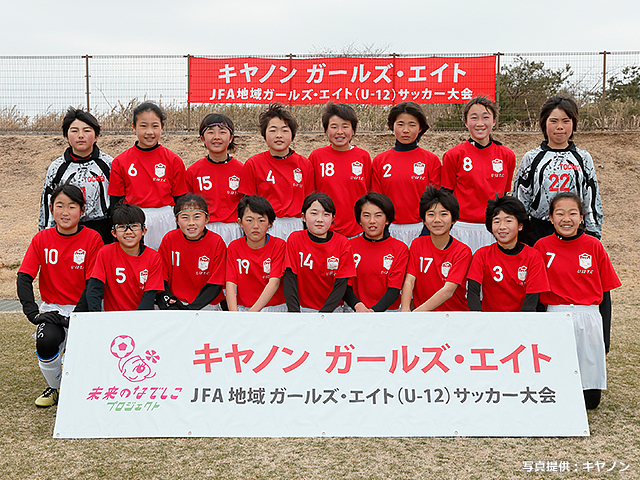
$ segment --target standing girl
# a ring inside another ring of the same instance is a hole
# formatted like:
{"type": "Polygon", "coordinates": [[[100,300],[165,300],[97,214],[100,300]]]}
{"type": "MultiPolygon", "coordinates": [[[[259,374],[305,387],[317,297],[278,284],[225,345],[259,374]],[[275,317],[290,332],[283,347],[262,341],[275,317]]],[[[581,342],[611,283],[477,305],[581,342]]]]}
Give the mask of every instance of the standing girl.
{"type": "Polygon", "coordinates": [[[460,218],[451,229],[451,236],[469,246],[474,253],[478,248],[495,242],[494,236],[485,229],[485,209],[488,200],[503,196],[510,191],[515,164],[515,155],[513,151],[493,139],[491,133],[497,119],[497,111],[493,103],[485,97],[476,97],[466,104],[463,114],[464,122],[470,134],[471,138],[447,151],[443,157],[441,186],[450,190],[460,203],[460,218]]]}
{"type": "Polygon", "coordinates": [[[163,239],[159,251],[163,265],[165,290],[161,293],[157,303],[163,308],[199,310],[205,308],[213,310],[222,310],[219,304],[224,298],[222,291],[225,279],[225,265],[226,245],[219,235],[205,228],[209,218],[206,201],[200,196],[188,194],[178,199],[174,208],[178,228],[167,233],[163,239]]]}
{"type": "Polygon", "coordinates": [[[207,156],[199,160],[186,169],[186,181],[189,191],[203,197],[207,202],[209,214],[209,222],[207,228],[220,235],[228,246],[230,242],[240,237],[242,232],[237,223],[237,206],[242,194],[238,191],[243,164],[229,154],[235,147],[234,125],[231,119],[225,115],[213,113],[205,116],[200,125],[200,138],[208,151],[207,156]]]}
{"type": "Polygon", "coordinates": [[[601,239],[603,215],[601,200],[593,160],[589,153],[576,147],[572,140],[573,134],[577,129],[578,117],[578,108],[574,100],[567,96],[559,95],[551,98],[544,103],[540,111],[540,127],[545,139],[539,147],[526,153],[519,166],[514,186],[514,195],[524,204],[532,222],[532,229],[526,243],[533,246],[537,240],[553,233],[554,229],[548,217],[550,201],[558,192],[573,192],[579,196],[585,207],[584,219],[587,233],[601,239]]]}
{"type": "Polygon", "coordinates": [[[55,227],[42,230],[35,235],[31,242],[18,272],[17,285],[17,292],[25,314],[30,321],[37,326],[36,336],[36,352],[40,368],[48,384],[42,395],[35,400],[38,407],[48,407],[57,404],[62,368],[61,354],[65,345],[70,313],[74,310],[82,295],[99,251],[103,245],[100,235],[96,231],[79,225],[79,221],[85,211],[84,193],[76,186],[62,184],[51,193],[49,209],[55,223],[55,227]],[[38,272],[40,293],[43,303],[39,309],[34,297],[33,282],[38,272]]]}
{"type": "Polygon", "coordinates": [[[578,195],[572,192],[563,192],[556,195],[550,202],[549,216],[556,233],[539,240],[534,247],[544,256],[550,285],[550,291],[541,295],[540,301],[547,306],[547,311],[572,312],[573,323],[584,396],[587,410],[596,408],[600,402],[601,390],[606,389],[606,368],[605,353],[609,350],[611,318],[611,303],[610,290],[622,286],[608,255],[600,241],[592,236],[584,235],[582,223],[585,218],[584,207],[578,195]]]}
{"type": "Polygon", "coordinates": [[[95,230],[102,236],[103,242],[110,243],[114,240],[111,234],[111,226],[109,218],[109,200],[108,191],[112,160],[112,157],[99,150],[96,141],[100,134],[100,125],[94,116],[82,110],[70,107],[63,120],[62,127],[63,136],[68,141],[69,145],[62,156],[52,162],[47,171],[44,184],[40,209],[39,226],[40,230],[54,226],[54,219],[50,212],[51,196],[58,186],[65,184],[75,185],[81,189],[86,199],[84,213],[80,219],[80,224],[95,230]]]}
{"type": "Polygon", "coordinates": [[[356,276],[350,280],[344,299],[346,304],[357,312],[379,312],[399,309],[400,300],[399,296],[406,269],[409,253],[407,246],[401,241],[390,236],[388,227],[395,217],[395,208],[388,196],[375,192],[369,192],[356,202],[354,208],[355,217],[361,227],[362,235],[349,240],[353,252],[356,269],[356,276]]]}
{"type": "Polygon", "coordinates": [[[145,236],[145,244],[157,250],[165,233],[175,228],[175,221],[171,207],[177,198],[188,192],[185,180],[185,168],[182,159],[173,152],[158,143],[162,133],[166,116],[160,107],[149,101],[137,106],[133,112],[133,129],[138,138],[135,145],[116,157],[113,162],[111,180],[109,186],[112,209],[123,199],[129,204],[140,206],[145,213],[147,232],[145,236]]]}
{"type": "Polygon", "coordinates": [[[240,192],[246,195],[257,195],[265,197],[273,207],[277,217],[272,228],[273,235],[286,240],[291,232],[303,229],[299,216],[305,196],[314,191],[313,169],[309,161],[291,149],[290,145],[295,137],[298,125],[292,114],[281,103],[273,103],[259,115],[260,131],[269,149],[248,159],[243,168],[240,183],[240,192]]]}
{"type": "Polygon", "coordinates": [[[351,213],[354,205],[359,198],[370,190],[371,184],[371,159],[368,152],[351,144],[352,138],[356,131],[358,120],[355,110],[350,105],[329,103],[324,108],[322,114],[322,123],[330,145],[319,148],[311,152],[309,159],[314,169],[314,177],[316,189],[321,192],[328,194],[336,203],[337,212],[333,226],[334,231],[348,237],[354,237],[362,231],[358,223],[359,219],[354,219],[351,213]]]}
{"type": "Polygon", "coordinates": [[[329,231],[336,212],[334,203],[329,196],[323,193],[313,193],[305,198],[302,207],[302,219],[306,230],[291,233],[287,243],[283,284],[286,303],[289,312],[333,312],[341,303],[347,287],[348,279],[355,276],[356,272],[352,250],[345,236],[329,231]]]}
{"type": "Polygon", "coordinates": [[[389,197],[396,208],[397,214],[395,223],[390,225],[391,234],[409,246],[414,238],[418,237],[423,227],[418,208],[420,198],[426,187],[430,185],[438,186],[440,182],[441,166],[439,158],[434,154],[418,146],[419,140],[429,127],[423,109],[415,102],[403,102],[391,108],[388,118],[388,126],[397,139],[394,147],[376,156],[373,161],[372,172],[372,189],[389,197]]]}

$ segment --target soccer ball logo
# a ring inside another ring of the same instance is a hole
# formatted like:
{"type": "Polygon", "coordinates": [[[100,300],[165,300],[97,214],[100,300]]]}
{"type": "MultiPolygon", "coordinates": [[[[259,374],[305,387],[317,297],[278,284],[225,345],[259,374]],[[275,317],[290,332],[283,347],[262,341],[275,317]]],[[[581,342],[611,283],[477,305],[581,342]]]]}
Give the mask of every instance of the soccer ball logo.
{"type": "Polygon", "coordinates": [[[139,382],[155,376],[155,372],[151,370],[151,363],[155,364],[161,359],[155,350],[146,350],[145,355],[146,360],[139,355],[133,355],[136,345],[134,339],[127,335],[119,335],[112,340],[110,347],[110,351],[118,360],[118,367],[121,374],[128,380],[132,382],[139,382]]]}
{"type": "Polygon", "coordinates": [[[110,350],[113,355],[118,358],[121,359],[129,355],[134,351],[135,347],[135,342],[132,337],[124,335],[115,337],[111,344],[110,350]]]}

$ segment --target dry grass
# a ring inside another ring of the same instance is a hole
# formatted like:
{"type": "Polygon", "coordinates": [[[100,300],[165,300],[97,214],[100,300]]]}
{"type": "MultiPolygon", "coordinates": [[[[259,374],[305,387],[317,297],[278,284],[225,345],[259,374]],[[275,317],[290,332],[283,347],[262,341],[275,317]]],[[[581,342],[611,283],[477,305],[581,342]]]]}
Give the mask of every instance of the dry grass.
{"type": "MultiPolygon", "coordinates": [[[[162,104],[168,118],[165,128],[165,132],[182,133],[197,130],[201,119],[208,113],[216,112],[225,114],[233,119],[237,131],[250,132],[258,132],[258,114],[265,109],[265,105],[223,104],[194,104],[186,106],[182,104],[162,104]]],[[[636,131],[640,129],[640,101],[627,100],[606,102],[604,114],[600,102],[584,103],[581,107],[580,128],[585,131],[636,131]]],[[[60,132],[64,112],[44,112],[33,117],[22,115],[15,106],[0,109],[0,132],[9,133],[51,133],[60,132]]],[[[422,106],[432,131],[460,131],[465,129],[461,116],[463,105],[437,105],[429,104],[422,106]]],[[[119,133],[130,132],[133,108],[142,101],[135,98],[126,103],[118,103],[109,111],[96,114],[103,132],[119,133]]],[[[379,132],[387,130],[387,118],[390,106],[380,105],[353,105],[357,112],[359,121],[358,129],[362,132],[379,132]]],[[[289,108],[298,121],[301,132],[322,132],[321,117],[322,105],[294,105],[289,108]]],[[[538,131],[536,113],[532,113],[533,119],[526,123],[515,120],[511,122],[500,123],[498,129],[507,132],[538,131]]]]}

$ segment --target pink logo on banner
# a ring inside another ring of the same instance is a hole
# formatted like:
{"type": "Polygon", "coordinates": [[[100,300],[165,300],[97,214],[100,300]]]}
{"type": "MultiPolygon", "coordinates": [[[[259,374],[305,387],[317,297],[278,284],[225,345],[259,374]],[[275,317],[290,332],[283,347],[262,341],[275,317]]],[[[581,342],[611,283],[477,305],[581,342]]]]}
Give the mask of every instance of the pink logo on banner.
{"type": "Polygon", "coordinates": [[[144,359],[139,355],[132,356],[136,346],[134,339],[126,335],[120,335],[113,339],[110,346],[110,351],[118,360],[118,368],[124,378],[132,382],[140,382],[148,378],[153,378],[155,375],[150,365],[158,362],[161,358],[155,350],[146,350],[144,359]]]}

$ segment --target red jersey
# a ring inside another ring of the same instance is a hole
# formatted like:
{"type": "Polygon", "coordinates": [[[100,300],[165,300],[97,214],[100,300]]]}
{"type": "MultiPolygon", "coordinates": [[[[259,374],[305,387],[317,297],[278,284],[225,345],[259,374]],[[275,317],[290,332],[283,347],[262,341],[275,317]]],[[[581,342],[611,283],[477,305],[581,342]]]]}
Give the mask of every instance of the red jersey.
{"type": "MultiPolygon", "coordinates": [[[[226,245],[219,235],[205,228],[205,235],[198,240],[193,241],[186,238],[180,229],[176,229],[169,232],[164,236],[159,249],[159,253],[162,259],[164,278],[169,284],[171,292],[181,301],[189,304],[193,302],[201,290],[207,283],[217,285],[224,286],[226,245]]],[[[222,292],[210,303],[216,305],[225,298],[222,292]]]]}
{"type": "MultiPolygon", "coordinates": [[[[409,253],[408,247],[403,242],[391,237],[378,241],[370,241],[362,235],[349,240],[353,252],[356,269],[356,276],[350,279],[349,283],[352,287],[355,295],[368,308],[372,308],[388,290],[388,288],[395,288],[402,289],[409,253]]],[[[397,309],[400,305],[400,297],[390,306],[389,310],[397,309]]]]}
{"type": "Polygon", "coordinates": [[[265,197],[271,204],[278,218],[289,217],[300,217],[304,198],[314,191],[313,169],[309,161],[304,157],[294,152],[289,156],[282,159],[274,157],[267,151],[249,158],[242,169],[239,191],[247,195],[255,194],[265,197]]]}
{"type": "Polygon", "coordinates": [[[392,149],[381,153],[374,158],[372,168],[372,190],[387,195],[393,202],[396,213],[395,224],[411,224],[423,222],[419,214],[419,204],[420,198],[426,187],[432,184],[437,187],[440,183],[441,167],[439,158],[434,154],[419,147],[411,151],[401,152],[392,149]]]}
{"type": "Polygon", "coordinates": [[[468,279],[476,281],[482,285],[482,311],[507,311],[516,312],[521,310],[526,294],[548,292],[549,286],[543,260],[539,252],[524,244],[521,252],[515,255],[508,255],[500,250],[496,244],[479,248],[474,255],[468,274],[468,279]]]}
{"type": "Polygon", "coordinates": [[[27,274],[34,279],[40,270],[39,282],[40,295],[43,301],[47,303],[63,305],[75,305],[80,298],[89,278],[98,254],[103,245],[101,237],[96,231],[79,225],[79,231],[73,235],[62,235],[58,233],[56,227],[48,228],[37,233],[32,239],[18,272],[27,274]]]}
{"type": "Polygon", "coordinates": [[[185,168],[182,159],[172,151],[158,144],[156,148],[149,150],[142,150],[135,145],[117,156],[112,162],[108,193],[115,196],[126,196],[127,204],[134,204],[142,208],[158,208],[174,204],[173,197],[179,196],[189,192],[185,180],[185,168]]]}
{"type": "MultiPolygon", "coordinates": [[[[286,246],[286,242],[280,238],[269,235],[267,243],[262,248],[254,249],[249,247],[245,238],[236,239],[229,244],[227,256],[226,281],[234,283],[237,287],[237,304],[249,308],[254,305],[262,293],[268,282],[272,278],[282,278],[284,271],[284,261],[286,246]]],[[[266,306],[280,305],[285,303],[282,285],[282,283],[266,306]]]]}
{"type": "Polygon", "coordinates": [[[472,223],[484,223],[486,206],[489,199],[495,199],[496,194],[502,196],[511,189],[512,179],[515,166],[515,154],[511,149],[493,142],[485,148],[479,148],[467,140],[444,153],[443,160],[441,186],[452,190],[460,205],[460,221],[472,223]]]}
{"type": "Polygon", "coordinates": [[[438,249],[433,243],[430,236],[423,236],[415,239],[411,244],[407,272],[416,278],[413,293],[414,305],[417,307],[429,299],[449,281],[458,285],[452,297],[441,305],[434,309],[434,311],[469,311],[466,299],[466,283],[467,273],[472,260],[472,253],[469,247],[453,237],[450,245],[443,250],[438,249]]]}
{"type": "Polygon", "coordinates": [[[221,163],[215,163],[204,157],[187,168],[186,173],[186,182],[188,190],[193,193],[201,196],[207,201],[209,214],[209,222],[235,223],[238,219],[237,212],[237,206],[242,195],[239,191],[240,178],[243,165],[239,160],[233,158],[221,163]]]}
{"type": "Polygon", "coordinates": [[[302,307],[320,310],[333,289],[336,278],[348,278],[356,276],[356,272],[352,250],[346,237],[334,232],[329,242],[317,243],[311,240],[307,230],[293,232],[288,238],[286,251],[285,268],[290,268],[297,275],[298,293],[301,308],[302,307]]]}
{"type": "Polygon", "coordinates": [[[539,240],[534,247],[542,254],[545,261],[551,291],[541,294],[541,302],[547,305],[596,305],[601,303],[604,292],[609,291],[622,285],[600,240],[585,233],[573,240],[561,240],[554,233],[539,240]]]}
{"type": "Polygon", "coordinates": [[[144,292],[149,291],[164,291],[162,269],[162,262],[158,253],[150,247],[146,247],[140,256],[131,256],[124,252],[119,243],[114,243],[104,246],[99,252],[94,267],[91,273],[91,278],[95,278],[104,283],[104,311],[127,311],[136,310],[142,299],[144,292]]]}
{"type": "Polygon", "coordinates": [[[354,146],[349,151],[337,151],[331,145],[313,150],[308,158],[314,169],[315,187],[317,191],[325,193],[331,197],[336,207],[336,212],[333,225],[333,230],[348,237],[356,236],[362,231],[354,216],[354,206],[357,200],[368,192],[371,188],[371,158],[367,151],[354,146]]]}

